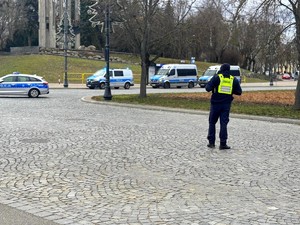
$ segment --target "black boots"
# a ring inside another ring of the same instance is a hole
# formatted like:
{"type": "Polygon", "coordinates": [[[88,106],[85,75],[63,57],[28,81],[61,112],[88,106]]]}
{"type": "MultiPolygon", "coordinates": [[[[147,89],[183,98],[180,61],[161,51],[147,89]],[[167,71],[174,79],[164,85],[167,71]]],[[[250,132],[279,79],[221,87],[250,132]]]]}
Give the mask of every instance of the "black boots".
{"type": "Polygon", "coordinates": [[[210,148],[215,148],[215,144],[211,143],[210,143],[206,146],[210,148]]]}
{"type": "Polygon", "coordinates": [[[219,147],[220,150],[226,150],[232,148],[229,146],[225,143],[221,143],[219,147]]]}
{"type": "MultiPolygon", "coordinates": [[[[226,144],[226,141],[225,143],[221,142],[219,148],[219,150],[226,150],[232,148],[226,144]]],[[[208,149],[209,148],[213,148],[211,149],[215,148],[215,144],[214,143],[211,143],[207,144],[208,149]]]]}

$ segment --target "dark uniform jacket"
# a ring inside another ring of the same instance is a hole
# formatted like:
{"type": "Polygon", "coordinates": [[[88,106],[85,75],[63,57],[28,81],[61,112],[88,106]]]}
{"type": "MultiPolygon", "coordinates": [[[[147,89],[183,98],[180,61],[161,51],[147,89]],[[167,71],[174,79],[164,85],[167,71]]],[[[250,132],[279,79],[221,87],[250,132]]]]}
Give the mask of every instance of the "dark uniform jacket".
{"type": "MultiPolygon", "coordinates": [[[[242,94],[242,90],[239,82],[237,78],[235,77],[234,76],[233,85],[232,94],[224,94],[218,93],[218,87],[220,83],[220,79],[218,75],[216,75],[211,78],[211,79],[207,84],[205,88],[208,92],[212,91],[211,102],[211,104],[227,104],[232,102],[234,98],[233,99],[233,94],[237,95],[241,95],[242,94]]],[[[224,77],[230,77],[229,71],[225,71],[220,73],[223,74],[224,77]]]]}

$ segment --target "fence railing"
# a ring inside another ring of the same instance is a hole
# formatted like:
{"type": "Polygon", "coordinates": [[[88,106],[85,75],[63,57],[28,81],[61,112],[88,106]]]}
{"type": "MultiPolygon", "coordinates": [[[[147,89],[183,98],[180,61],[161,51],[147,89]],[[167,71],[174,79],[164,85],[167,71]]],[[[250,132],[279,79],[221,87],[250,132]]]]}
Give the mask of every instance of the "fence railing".
{"type": "MultiPolygon", "coordinates": [[[[69,73],[67,74],[68,78],[68,81],[72,83],[79,83],[84,84],[86,80],[87,77],[92,75],[93,74],[95,73],[69,73]]],[[[59,83],[64,82],[64,74],[62,74],[62,80],[60,76],[58,82],[59,83]]]]}
{"type": "MultiPolygon", "coordinates": [[[[69,73],[69,72],[67,73],[68,77],[68,82],[73,83],[79,83],[84,84],[86,82],[86,78],[90,76],[95,73],[69,73]]],[[[133,74],[133,75],[135,82],[135,83],[139,83],[139,74],[133,74]]],[[[58,82],[59,83],[63,83],[64,81],[64,74],[61,74],[63,75],[59,77],[58,82]]]]}

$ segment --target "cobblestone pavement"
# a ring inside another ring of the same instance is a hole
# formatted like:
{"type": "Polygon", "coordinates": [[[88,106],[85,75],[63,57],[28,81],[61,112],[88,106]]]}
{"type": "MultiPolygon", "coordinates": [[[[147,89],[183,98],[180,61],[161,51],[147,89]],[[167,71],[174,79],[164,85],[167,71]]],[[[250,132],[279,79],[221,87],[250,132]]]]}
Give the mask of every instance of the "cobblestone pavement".
{"type": "Polygon", "coordinates": [[[180,225],[189,224],[198,225],[300,224],[300,126],[295,124],[235,118],[231,118],[229,125],[229,144],[233,148],[227,151],[211,150],[206,147],[207,115],[121,107],[108,105],[87,103],[80,100],[84,90],[70,90],[59,89],[51,91],[50,95],[36,99],[13,97],[1,97],[0,101],[2,121],[0,125],[0,203],[59,224],[81,225],[104,224],[155,224],[180,225]]]}

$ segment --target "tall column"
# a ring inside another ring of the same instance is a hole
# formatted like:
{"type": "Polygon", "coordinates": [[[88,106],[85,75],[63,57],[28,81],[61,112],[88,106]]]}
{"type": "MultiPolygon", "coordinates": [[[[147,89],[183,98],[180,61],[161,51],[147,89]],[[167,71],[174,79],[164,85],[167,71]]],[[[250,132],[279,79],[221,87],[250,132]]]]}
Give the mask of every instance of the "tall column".
{"type": "Polygon", "coordinates": [[[55,14],[55,2],[52,1],[54,0],[50,0],[49,3],[48,12],[48,16],[49,20],[48,22],[49,26],[48,33],[47,37],[49,38],[49,47],[51,48],[55,48],[56,46],[56,31],[55,14]]]}
{"type": "MultiPolygon", "coordinates": [[[[62,30],[56,29],[63,24],[59,24],[63,21],[64,11],[63,6],[64,0],[38,0],[39,6],[39,46],[42,47],[51,48],[62,47],[60,37],[62,30]]],[[[68,0],[68,25],[70,29],[68,32],[68,39],[69,43],[68,44],[71,49],[71,44],[70,40],[72,40],[73,45],[75,40],[75,49],[79,48],[80,44],[80,32],[79,28],[80,22],[80,0],[68,0]],[[72,32],[75,32],[73,28],[77,28],[75,34],[72,32]]]]}
{"type": "Polygon", "coordinates": [[[51,0],[39,0],[39,45],[40,47],[44,47],[55,48],[56,46],[56,39],[55,41],[56,36],[56,32],[55,13],[55,3],[51,0]]]}
{"type": "Polygon", "coordinates": [[[46,10],[45,8],[46,4],[46,0],[39,0],[38,15],[39,13],[39,46],[42,47],[46,47],[46,14],[45,16],[46,10]]]}
{"type": "Polygon", "coordinates": [[[73,26],[77,26],[78,32],[75,32],[75,49],[78,49],[80,46],[80,12],[81,14],[80,9],[80,0],[75,0],[75,25],[73,26]]]}

